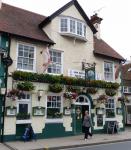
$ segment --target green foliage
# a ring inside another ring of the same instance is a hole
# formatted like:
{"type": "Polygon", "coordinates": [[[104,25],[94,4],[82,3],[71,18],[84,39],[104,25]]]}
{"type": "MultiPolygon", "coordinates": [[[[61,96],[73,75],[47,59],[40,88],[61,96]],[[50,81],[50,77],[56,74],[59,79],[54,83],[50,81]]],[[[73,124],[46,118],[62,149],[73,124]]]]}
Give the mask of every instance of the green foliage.
{"type": "Polygon", "coordinates": [[[17,89],[19,90],[26,91],[30,91],[34,90],[34,86],[32,82],[24,81],[26,82],[19,82],[17,85],[17,89]]]}
{"type": "Polygon", "coordinates": [[[86,80],[80,78],[78,79],[73,77],[69,77],[60,75],[60,76],[55,75],[43,74],[31,73],[19,71],[15,71],[12,75],[13,79],[15,80],[26,81],[37,82],[46,83],[50,83],[52,84],[57,83],[67,85],[79,86],[88,87],[106,88],[111,89],[117,89],[119,88],[119,84],[117,83],[108,82],[99,80],[88,80],[84,81],[86,80]]]}
{"type": "Polygon", "coordinates": [[[22,113],[18,113],[16,117],[17,117],[17,120],[23,120],[30,119],[30,114],[22,113]]]}
{"type": "Polygon", "coordinates": [[[50,84],[49,87],[49,91],[56,93],[60,93],[63,89],[62,85],[57,83],[58,84],[50,84]]]}

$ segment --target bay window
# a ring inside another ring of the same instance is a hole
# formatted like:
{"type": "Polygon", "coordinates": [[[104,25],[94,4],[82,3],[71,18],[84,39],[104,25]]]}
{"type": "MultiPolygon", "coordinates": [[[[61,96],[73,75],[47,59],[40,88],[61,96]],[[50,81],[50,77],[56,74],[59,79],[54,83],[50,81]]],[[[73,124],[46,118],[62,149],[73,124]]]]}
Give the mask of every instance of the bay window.
{"type": "Polygon", "coordinates": [[[74,18],[70,17],[61,17],[60,20],[60,31],[63,35],[64,32],[66,35],[69,34],[69,36],[74,35],[78,37],[86,38],[86,24],[84,22],[74,18]]]}

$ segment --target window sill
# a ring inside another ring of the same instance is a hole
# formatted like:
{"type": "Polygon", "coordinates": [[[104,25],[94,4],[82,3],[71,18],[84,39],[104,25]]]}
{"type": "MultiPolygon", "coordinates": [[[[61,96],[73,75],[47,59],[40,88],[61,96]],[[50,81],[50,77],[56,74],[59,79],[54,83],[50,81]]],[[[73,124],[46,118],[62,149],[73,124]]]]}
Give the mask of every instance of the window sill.
{"type": "Polygon", "coordinates": [[[16,124],[27,124],[31,123],[31,122],[30,118],[29,120],[16,120],[16,124]]]}
{"type": "Polygon", "coordinates": [[[37,73],[36,70],[28,70],[20,69],[16,68],[17,72],[18,71],[28,72],[37,73]]]}
{"type": "Polygon", "coordinates": [[[61,118],[58,118],[54,119],[46,119],[46,123],[63,123],[63,119],[61,118]]]}
{"type": "Polygon", "coordinates": [[[112,118],[105,118],[105,121],[114,121],[118,120],[114,117],[112,118]]]}
{"type": "Polygon", "coordinates": [[[60,35],[65,36],[71,37],[77,39],[81,41],[87,42],[87,39],[85,37],[78,35],[68,32],[60,32],[60,35]]]}

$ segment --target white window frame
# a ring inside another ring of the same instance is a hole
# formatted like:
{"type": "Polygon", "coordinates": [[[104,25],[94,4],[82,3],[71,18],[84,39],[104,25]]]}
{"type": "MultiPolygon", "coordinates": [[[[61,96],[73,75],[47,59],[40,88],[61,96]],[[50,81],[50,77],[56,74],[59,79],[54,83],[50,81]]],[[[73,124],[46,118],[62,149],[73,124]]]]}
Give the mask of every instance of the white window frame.
{"type": "MultiPolygon", "coordinates": [[[[63,74],[63,51],[58,50],[54,49],[50,49],[49,52],[52,51],[56,52],[61,53],[61,73],[49,73],[48,71],[48,67],[46,71],[48,74],[56,75],[60,75],[63,74]]],[[[49,64],[54,64],[52,62],[49,64]]],[[[50,56],[51,58],[51,55],[50,56]]]]}
{"type": "Polygon", "coordinates": [[[35,46],[32,44],[22,42],[18,42],[17,44],[17,48],[16,53],[17,51],[16,56],[16,70],[18,70],[28,72],[36,72],[36,46],[35,46]],[[33,70],[29,70],[21,69],[17,68],[18,58],[19,57],[18,52],[19,50],[18,49],[20,44],[25,46],[34,47],[34,59],[33,66],[33,70]]]}
{"type": "MultiPolygon", "coordinates": [[[[17,115],[19,112],[19,104],[28,104],[28,114],[30,114],[31,116],[32,111],[31,107],[32,109],[31,104],[31,98],[32,100],[31,95],[30,93],[26,93],[26,92],[23,94],[29,94],[30,95],[30,99],[21,99],[19,100],[18,98],[17,103],[17,115]]],[[[23,122],[26,120],[21,120],[23,122]]],[[[30,120],[29,118],[28,120],[30,120]]]]}
{"type": "Polygon", "coordinates": [[[123,86],[123,93],[128,93],[128,87],[127,86],[123,86]]]}
{"type": "MultiPolygon", "coordinates": [[[[107,102],[109,102],[109,99],[110,99],[114,101],[113,105],[114,104],[114,108],[113,107],[106,107],[106,103],[105,103],[105,116],[106,118],[110,118],[106,116],[106,111],[107,111],[107,109],[109,110],[109,109],[114,110],[114,115],[116,115],[116,111],[115,111],[116,110],[115,99],[111,97],[110,97],[107,99],[107,102]]],[[[109,103],[108,104],[109,105],[109,103]]],[[[111,104],[112,104],[112,103],[111,104]]],[[[110,117],[111,118],[111,117],[110,117]]]]}
{"type": "Polygon", "coordinates": [[[111,61],[109,61],[105,60],[103,64],[103,72],[104,80],[110,82],[114,82],[115,81],[114,68],[114,63],[111,61]],[[104,70],[105,66],[104,68],[105,64],[106,63],[111,63],[112,65],[112,79],[108,80],[105,78],[105,68],[104,70]]]}
{"type": "Polygon", "coordinates": [[[59,31],[59,32],[63,34],[63,33],[67,34],[71,34],[77,36],[77,37],[81,37],[86,39],[86,29],[87,31],[86,23],[85,22],[75,18],[67,16],[60,16],[59,31]],[[67,32],[65,32],[61,31],[61,19],[67,19],[67,25],[68,23],[67,28],[68,26],[67,32]],[[77,23],[81,23],[82,25],[82,30],[81,33],[83,34],[77,34],[78,31],[77,30],[78,26],[77,28],[77,23]],[[75,32],[71,32],[70,26],[71,28],[70,24],[71,26],[71,20],[74,21],[75,21],[75,32]]]}
{"type": "Polygon", "coordinates": [[[58,94],[53,94],[55,93],[51,94],[48,94],[46,98],[46,109],[45,113],[46,119],[46,123],[63,123],[63,117],[61,118],[53,118],[55,119],[51,118],[47,118],[47,106],[48,96],[60,96],[61,98],[61,105],[60,112],[63,113],[63,97],[60,93],[60,95],[58,94]]]}
{"type": "Polygon", "coordinates": [[[131,93],[131,91],[128,90],[131,89],[131,87],[125,86],[123,86],[123,93],[131,93]]]}

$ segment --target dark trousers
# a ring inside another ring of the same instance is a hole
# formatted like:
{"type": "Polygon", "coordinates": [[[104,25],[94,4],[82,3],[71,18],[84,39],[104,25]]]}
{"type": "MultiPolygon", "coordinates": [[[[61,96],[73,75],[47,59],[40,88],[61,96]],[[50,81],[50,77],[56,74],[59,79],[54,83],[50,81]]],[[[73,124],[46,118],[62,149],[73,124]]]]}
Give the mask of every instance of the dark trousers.
{"type": "Polygon", "coordinates": [[[87,139],[89,134],[89,136],[92,136],[92,132],[91,134],[89,130],[91,128],[89,127],[85,127],[85,137],[83,138],[87,139]]]}

